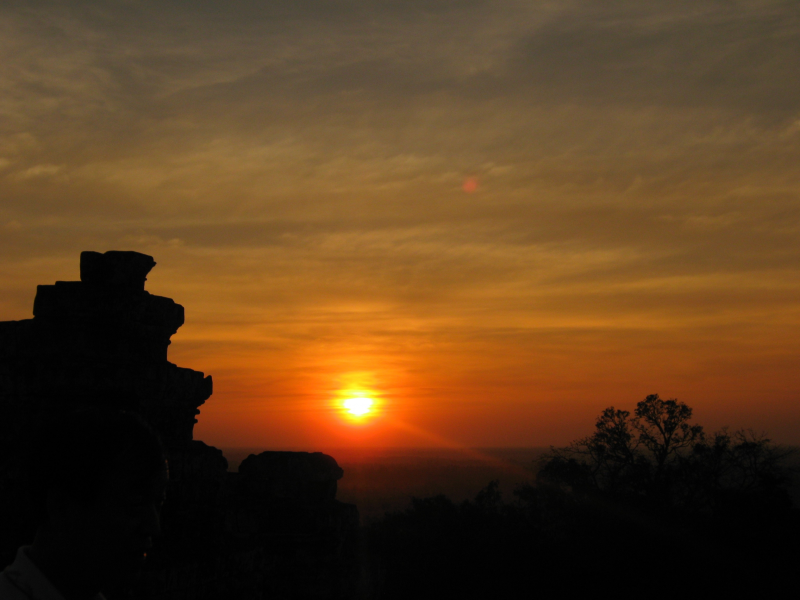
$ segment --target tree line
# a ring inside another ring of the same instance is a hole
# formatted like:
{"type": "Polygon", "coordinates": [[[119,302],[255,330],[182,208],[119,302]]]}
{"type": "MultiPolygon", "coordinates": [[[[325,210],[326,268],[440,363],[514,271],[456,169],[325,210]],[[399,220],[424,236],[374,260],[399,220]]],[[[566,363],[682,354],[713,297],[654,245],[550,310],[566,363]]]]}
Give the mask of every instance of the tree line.
{"type": "Polygon", "coordinates": [[[788,488],[794,472],[789,460],[795,451],[775,444],[765,435],[746,430],[730,432],[727,428],[707,435],[701,425],[691,423],[692,408],[676,399],[664,400],[654,393],[638,403],[633,414],[613,407],[606,408],[596,420],[595,430],[591,435],[574,441],[566,448],[552,448],[545,458],[536,478],[540,483],[562,485],[579,494],[600,494],[615,500],[686,511],[715,514],[754,503],[764,510],[787,510],[792,506],[788,488]]]}
{"type": "Polygon", "coordinates": [[[405,511],[391,513],[365,530],[365,595],[373,598],[516,597],[521,594],[571,598],[603,591],[620,598],[736,593],[767,594],[799,589],[800,519],[789,492],[794,476],[793,451],[773,443],[767,436],[747,430],[707,432],[692,420],[692,409],[683,402],[652,395],[639,402],[633,412],[608,407],[596,419],[594,431],[562,448],[552,448],[540,460],[533,480],[517,488],[510,502],[503,498],[497,481],[491,482],[472,500],[457,504],[444,496],[415,499],[405,511]]]}

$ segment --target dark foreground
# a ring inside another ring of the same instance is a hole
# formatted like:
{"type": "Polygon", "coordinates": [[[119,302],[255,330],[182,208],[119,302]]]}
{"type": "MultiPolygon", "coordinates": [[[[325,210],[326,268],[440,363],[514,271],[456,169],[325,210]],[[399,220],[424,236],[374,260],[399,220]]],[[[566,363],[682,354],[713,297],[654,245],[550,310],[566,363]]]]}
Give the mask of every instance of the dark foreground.
{"type": "Polygon", "coordinates": [[[449,451],[382,451],[365,456],[352,451],[340,451],[346,476],[340,481],[339,498],[371,507],[362,523],[360,546],[361,566],[357,598],[511,598],[523,596],[574,598],[586,595],[611,594],[618,598],[742,594],[762,595],[797,588],[800,559],[800,517],[789,493],[771,496],[743,495],[729,498],[727,507],[712,514],[644,505],[640,502],[613,500],[599,494],[579,493],[561,486],[535,481],[535,459],[543,456],[543,449],[481,451],[496,460],[490,463],[449,451]],[[487,475],[501,478],[481,487],[478,481],[487,475]],[[527,478],[517,468],[522,465],[528,466],[527,478]],[[442,494],[429,493],[438,486],[442,494]]]}

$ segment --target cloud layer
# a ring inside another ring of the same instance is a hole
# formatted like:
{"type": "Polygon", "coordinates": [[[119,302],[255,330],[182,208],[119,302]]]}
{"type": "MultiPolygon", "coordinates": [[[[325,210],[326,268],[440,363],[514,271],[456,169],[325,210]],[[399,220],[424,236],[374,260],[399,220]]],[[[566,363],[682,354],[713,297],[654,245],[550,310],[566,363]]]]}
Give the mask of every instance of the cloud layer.
{"type": "MultiPolygon", "coordinates": [[[[470,445],[561,443],[582,432],[606,403],[629,406],[649,392],[681,396],[709,423],[762,428],[797,443],[799,379],[791,363],[798,350],[800,95],[800,6],[795,1],[589,2],[444,1],[130,2],[105,0],[80,4],[11,2],[0,12],[0,168],[0,268],[4,283],[0,319],[27,318],[36,284],[76,277],[80,250],[135,249],[156,256],[150,288],[187,306],[188,323],[175,339],[173,360],[214,373],[218,390],[201,417],[200,429],[211,442],[266,444],[349,443],[366,434],[336,430],[327,401],[348,376],[370,380],[391,414],[470,445]]],[[[379,438],[386,443],[416,443],[385,428],[379,438]]]]}

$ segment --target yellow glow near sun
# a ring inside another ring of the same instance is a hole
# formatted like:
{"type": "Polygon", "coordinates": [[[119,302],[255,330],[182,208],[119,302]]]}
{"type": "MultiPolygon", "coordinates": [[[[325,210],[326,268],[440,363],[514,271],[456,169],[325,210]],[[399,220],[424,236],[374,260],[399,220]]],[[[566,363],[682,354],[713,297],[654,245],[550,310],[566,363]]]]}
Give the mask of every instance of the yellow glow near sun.
{"type": "Polygon", "coordinates": [[[341,420],[349,425],[363,426],[373,422],[382,415],[385,403],[380,387],[380,380],[374,373],[363,371],[346,373],[337,377],[331,390],[330,405],[341,420]]]}
{"type": "Polygon", "coordinates": [[[352,416],[361,417],[370,413],[373,405],[373,400],[367,397],[357,397],[353,398],[344,399],[343,406],[352,416]]]}

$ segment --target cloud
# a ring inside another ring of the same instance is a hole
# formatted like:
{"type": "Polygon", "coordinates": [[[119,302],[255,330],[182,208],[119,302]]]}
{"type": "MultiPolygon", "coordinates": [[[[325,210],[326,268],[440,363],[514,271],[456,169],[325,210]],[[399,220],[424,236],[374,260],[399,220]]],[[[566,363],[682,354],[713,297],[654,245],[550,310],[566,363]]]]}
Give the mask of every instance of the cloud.
{"type": "MultiPolygon", "coordinates": [[[[502,389],[521,401],[528,389],[562,390],[571,354],[580,358],[582,391],[591,377],[621,385],[625,370],[698,376],[698,354],[680,347],[709,349],[715,336],[740,340],[730,348],[751,348],[757,359],[770,344],[791,347],[775,322],[792,323],[800,247],[798,147],[800,31],[799,5],[790,2],[518,1],[350,1],[146,3],[99,1],[83,3],[6,3],[0,10],[0,71],[0,183],[2,190],[0,252],[12,290],[4,318],[27,315],[35,284],[74,278],[80,250],[134,249],[153,254],[159,264],[147,286],[187,305],[186,356],[233,374],[214,349],[219,342],[230,356],[251,356],[287,373],[324,372],[361,360],[431,377],[427,390],[502,389]],[[470,176],[481,182],[474,193],[464,194],[462,184],[470,176]],[[522,363],[544,365],[535,375],[522,363]]],[[[257,389],[264,366],[259,362],[242,388],[257,389]]],[[[281,389],[286,398],[302,396],[299,384],[281,389]]]]}
{"type": "Polygon", "coordinates": [[[21,178],[26,179],[44,177],[50,177],[59,173],[64,167],[60,165],[43,164],[33,166],[22,171],[17,175],[21,178]]]}
{"type": "Polygon", "coordinates": [[[800,107],[800,85],[795,78],[785,76],[800,69],[800,9],[796,4],[783,2],[737,2],[732,4],[727,2],[657,3],[612,2],[600,9],[591,3],[583,3],[532,34],[519,44],[513,65],[530,85],[533,95],[555,101],[572,99],[589,104],[615,103],[683,107],[712,107],[718,110],[735,110],[770,118],[792,116],[800,107]]]}

